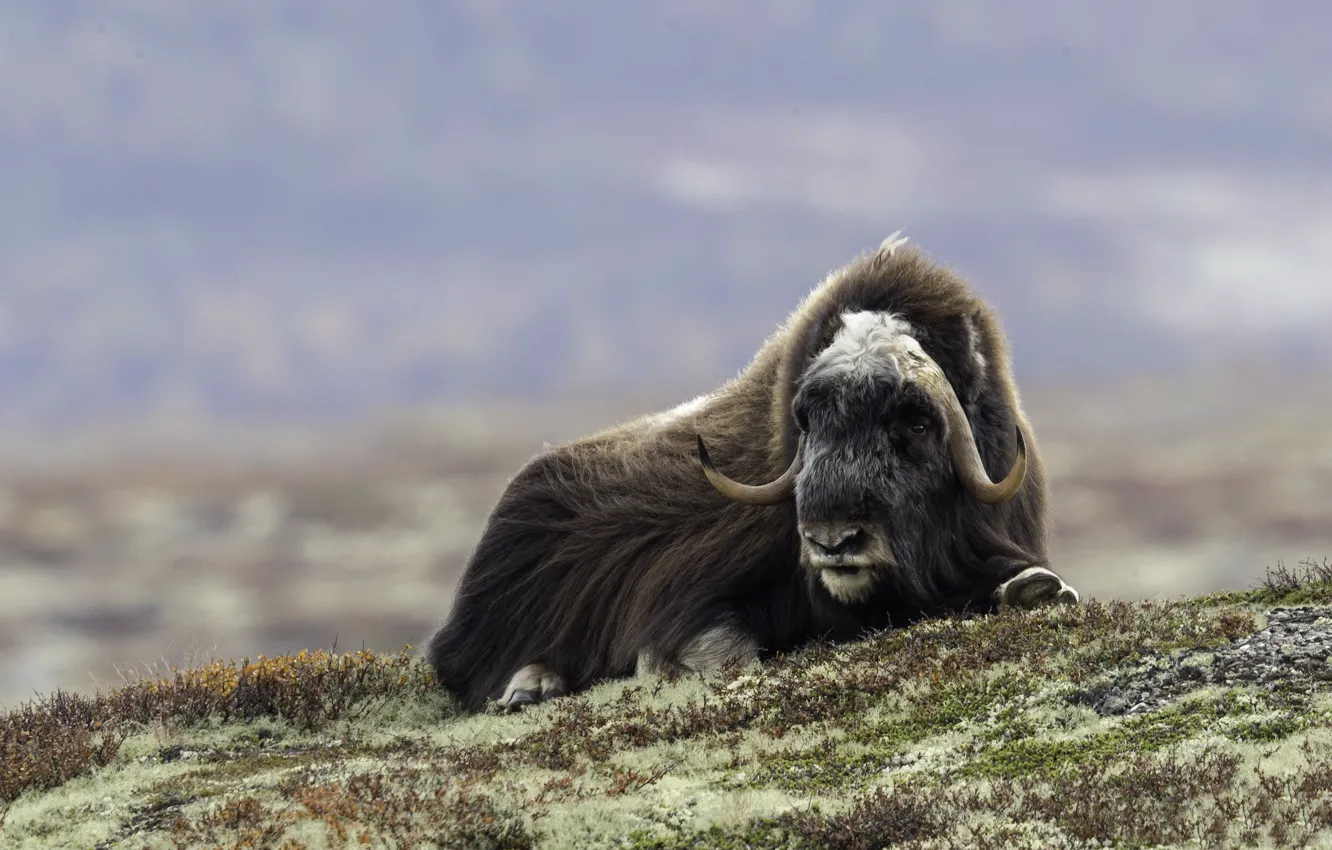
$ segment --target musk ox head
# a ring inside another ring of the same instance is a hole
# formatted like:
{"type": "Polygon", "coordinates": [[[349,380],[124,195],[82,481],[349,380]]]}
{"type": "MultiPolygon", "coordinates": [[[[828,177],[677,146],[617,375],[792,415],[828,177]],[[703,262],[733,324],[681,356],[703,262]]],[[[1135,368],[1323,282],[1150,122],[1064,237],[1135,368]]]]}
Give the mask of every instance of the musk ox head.
{"type": "Polygon", "coordinates": [[[922,348],[908,323],[893,314],[867,311],[844,314],[838,334],[801,375],[790,409],[800,433],[793,463],[778,479],[763,485],[746,485],[727,478],[713,467],[701,438],[698,449],[705,474],[716,489],[733,500],[747,504],[774,505],[795,498],[802,564],[814,572],[833,597],[849,604],[865,599],[880,581],[896,576],[898,583],[929,592],[928,565],[944,547],[945,538],[954,534],[959,499],[993,505],[1008,500],[1018,492],[1026,473],[1025,443],[1018,427],[1016,460],[1003,480],[994,484],[986,474],[964,407],[939,365],[922,348]]]}

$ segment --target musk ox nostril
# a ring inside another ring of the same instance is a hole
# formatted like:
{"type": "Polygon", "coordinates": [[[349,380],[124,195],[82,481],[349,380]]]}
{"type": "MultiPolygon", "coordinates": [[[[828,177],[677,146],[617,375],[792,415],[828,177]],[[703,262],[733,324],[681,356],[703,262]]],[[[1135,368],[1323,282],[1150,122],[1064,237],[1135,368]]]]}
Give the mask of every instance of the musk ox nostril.
{"type": "Polygon", "coordinates": [[[840,555],[853,551],[859,547],[863,536],[861,530],[854,527],[835,526],[810,529],[804,532],[805,538],[822,553],[828,555],[840,555]]]}

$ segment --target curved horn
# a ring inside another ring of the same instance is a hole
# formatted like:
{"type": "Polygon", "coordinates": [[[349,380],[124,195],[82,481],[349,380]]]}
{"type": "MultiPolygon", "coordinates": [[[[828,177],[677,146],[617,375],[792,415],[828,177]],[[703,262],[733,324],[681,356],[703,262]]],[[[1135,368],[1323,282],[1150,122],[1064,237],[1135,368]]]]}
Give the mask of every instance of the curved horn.
{"type": "Polygon", "coordinates": [[[798,439],[795,455],[789,467],[776,479],[763,485],[747,485],[735,481],[716,470],[711,461],[701,435],[697,437],[699,458],[705,475],[714,488],[732,500],[743,504],[765,506],[777,505],[789,500],[794,494],[795,481],[802,461],[805,435],[801,433],[798,439]]]}
{"type": "Polygon", "coordinates": [[[1025,437],[1020,422],[1016,428],[1017,450],[1013,465],[1004,479],[997,483],[990,481],[977,447],[965,412],[952,386],[938,365],[922,351],[911,351],[906,353],[914,378],[942,404],[949,428],[948,447],[959,478],[964,487],[974,498],[985,504],[997,504],[1011,499],[1018,491],[1024,481],[1027,468],[1025,437]]]}
{"type": "Polygon", "coordinates": [[[959,422],[950,422],[949,446],[956,470],[964,486],[973,497],[985,504],[998,504],[1014,497],[1024,482],[1027,467],[1025,441],[1021,426],[1016,427],[1016,456],[1008,474],[998,483],[990,482],[964,414],[959,422]]]}

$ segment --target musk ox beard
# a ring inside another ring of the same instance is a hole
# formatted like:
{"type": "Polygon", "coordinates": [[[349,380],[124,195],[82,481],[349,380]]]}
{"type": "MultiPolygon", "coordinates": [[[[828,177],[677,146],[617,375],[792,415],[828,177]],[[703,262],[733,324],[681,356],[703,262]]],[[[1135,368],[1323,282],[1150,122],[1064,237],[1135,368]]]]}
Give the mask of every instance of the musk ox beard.
{"type": "Polygon", "coordinates": [[[810,293],[738,376],[705,396],[541,452],[520,469],[498,500],[457,586],[451,611],[427,644],[426,656],[442,685],[475,712],[494,699],[511,708],[581,690],[603,680],[670,669],[704,671],[796,649],[814,640],[841,641],[948,612],[1078,601],[1078,594],[1047,567],[1047,491],[1042,464],[1010,370],[1009,348],[994,312],[960,279],[893,234],[879,249],[832,273],[810,293]]]}

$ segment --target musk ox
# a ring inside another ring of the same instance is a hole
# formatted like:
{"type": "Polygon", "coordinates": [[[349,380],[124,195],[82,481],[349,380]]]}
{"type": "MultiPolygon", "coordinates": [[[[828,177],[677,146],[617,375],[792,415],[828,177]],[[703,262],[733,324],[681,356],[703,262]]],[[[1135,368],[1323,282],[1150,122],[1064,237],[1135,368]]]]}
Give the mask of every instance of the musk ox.
{"type": "Polygon", "coordinates": [[[1012,376],[1007,343],[994,312],[961,279],[894,235],[877,250],[834,272],[812,291],[739,375],[706,396],[541,452],[517,472],[496,504],[456,589],[451,612],[429,641],[425,654],[442,685],[474,712],[496,698],[509,709],[586,688],[600,680],[669,669],[701,671],[789,650],[817,639],[837,641],[947,612],[1078,601],[1078,593],[1047,568],[1047,492],[1041,461],[1012,376]]]}

